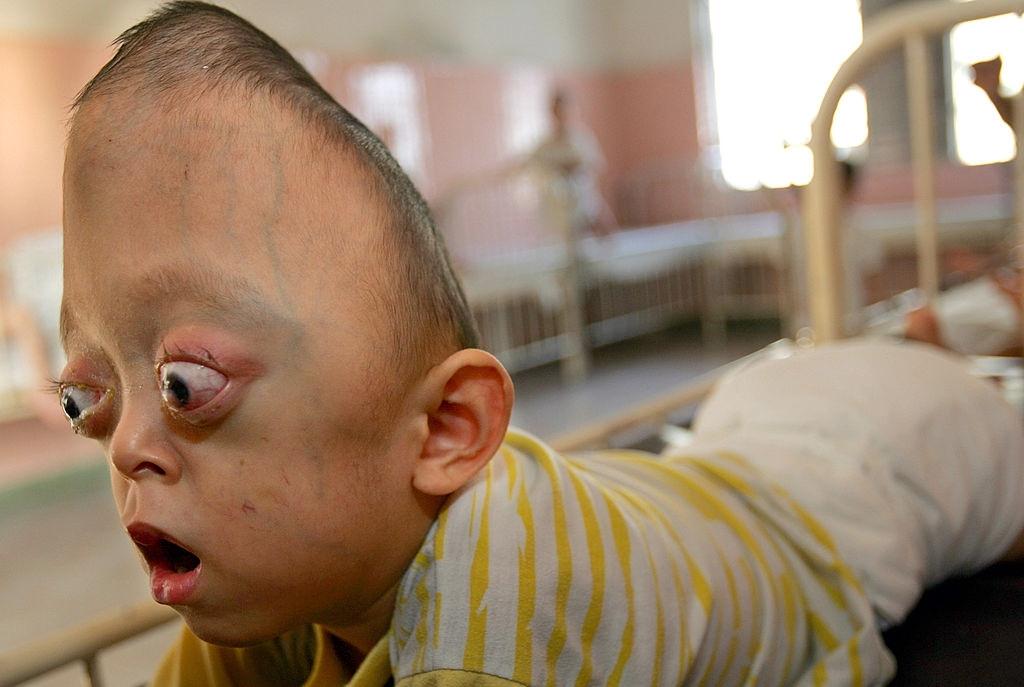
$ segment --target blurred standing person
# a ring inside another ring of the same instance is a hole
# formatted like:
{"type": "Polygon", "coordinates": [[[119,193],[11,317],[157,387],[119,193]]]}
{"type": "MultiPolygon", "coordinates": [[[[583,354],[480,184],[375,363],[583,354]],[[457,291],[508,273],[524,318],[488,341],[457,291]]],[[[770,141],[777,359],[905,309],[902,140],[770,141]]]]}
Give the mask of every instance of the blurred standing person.
{"type": "MultiPolygon", "coordinates": [[[[842,224],[840,228],[843,260],[845,325],[848,333],[858,333],[864,328],[864,309],[882,288],[881,279],[885,258],[885,247],[876,235],[860,227],[850,226],[847,217],[853,204],[860,171],[858,166],[846,160],[837,161],[840,171],[841,183],[840,216],[842,224]]],[[[811,325],[809,310],[807,262],[801,207],[802,199],[802,187],[789,187],[781,190],[772,190],[767,197],[772,209],[779,213],[784,223],[783,245],[787,260],[788,301],[785,327],[789,336],[799,336],[801,330],[811,325]]]]}
{"type": "Polygon", "coordinates": [[[605,166],[605,160],[595,136],[579,121],[569,92],[563,88],[555,88],[549,98],[550,127],[548,133],[530,150],[496,169],[456,183],[434,205],[435,212],[444,217],[458,196],[483,187],[492,186],[522,175],[533,175],[543,190],[549,218],[554,225],[567,224],[574,238],[589,234],[606,237],[617,229],[615,215],[599,190],[599,177],[605,166]]]}
{"type": "Polygon", "coordinates": [[[577,118],[570,93],[564,87],[553,90],[549,101],[551,130],[523,160],[515,165],[515,170],[538,170],[557,177],[564,185],[574,230],[604,237],[616,230],[617,223],[613,213],[600,191],[598,178],[605,166],[605,161],[596,138],[577,118]]]}

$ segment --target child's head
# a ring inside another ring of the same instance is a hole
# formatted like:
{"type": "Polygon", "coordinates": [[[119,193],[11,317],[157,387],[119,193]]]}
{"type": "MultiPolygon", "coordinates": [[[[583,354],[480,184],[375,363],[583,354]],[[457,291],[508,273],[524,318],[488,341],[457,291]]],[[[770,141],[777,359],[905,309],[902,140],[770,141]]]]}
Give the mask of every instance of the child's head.
{"type": "Polygon", "coordinates": [[[556,130],[563,130],[569,126],[570,114],[570,108],[572,104],[572,99],[570,91],[563,87],[558,87],[551,92],[549,98],[549,110],[551,114],[551,120],[553,125],[556,130]]]}
{"type": "Polygon", "coordinates": [[[386,629],[396,584],[445,498],[477,472],[497,449],[507,424],[512,394],[507,374],[493,358],[477,349],[470,313],[422,199],[377,139],[326,94],[284,50],[257,29],[224,10],[197,3],[174,3],[122,35],[117,54],[83,91],[75,105],[65,164],[65,274],[62,333],[70,362],[61,377],[61,400],[77,430],[100,441],[107,453],[120,517],[149,563],[154,596],[178,608],[199,636],[221,644],[250,644],[311,621],[328,625],[360,649],[386,629]]]}

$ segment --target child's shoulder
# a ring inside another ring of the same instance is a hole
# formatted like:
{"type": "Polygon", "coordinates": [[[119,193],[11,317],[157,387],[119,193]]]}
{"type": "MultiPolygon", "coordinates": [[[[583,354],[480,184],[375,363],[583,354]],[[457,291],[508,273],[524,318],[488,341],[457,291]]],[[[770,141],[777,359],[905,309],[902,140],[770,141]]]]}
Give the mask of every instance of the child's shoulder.
{"type": "Polygon", "coordinates": [[[621,455],[562,456],[529,434],[513,430],[488,467],[449,501],[401,583],[392,626],[391,654],[396,679],[433,670],[454,669],[498,677],[520,684],[534,684],[539,676],[557,675],[557,684],[573,682],[580,670],[609,676],[619,662],[641,671],[655,660],[657,628],[666,621],[655,609],[667,603],[674,626],[693,617],[692,637],[703,634],[703,609],[691,615],[673,585],[694,583],[679,550],[666,548],[657,518],[636,517],[638,508],[648,508],[629,482],[628,464],[640,456],[621,455]],[[652,564],[665,574],[652,574],[652,564]]]}

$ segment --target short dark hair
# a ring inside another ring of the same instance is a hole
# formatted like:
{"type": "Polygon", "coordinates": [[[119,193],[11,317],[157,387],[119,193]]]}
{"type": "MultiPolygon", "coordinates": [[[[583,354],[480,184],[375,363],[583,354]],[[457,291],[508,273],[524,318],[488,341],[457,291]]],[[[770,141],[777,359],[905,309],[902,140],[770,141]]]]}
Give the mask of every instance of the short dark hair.
{"type": "MultiPolygon", "coordinates": [[[[445,246],[422,196],[377,136],[332,97],[287,50],[258,28],[226,9],[202,2],[180,0],[166,4],[115,39],[116,53],[77,96],[72,105],[72,133],[79,108],[96,97],[126,91],[174,97],[173,103],[187,103],[190,92],[197,97],[211,90],[232,87],[270,96],[353,156],[366,173],[370,190],[381,202],[386,214],[385,244],[397,265],[397,302],[387,303],[394,308],[396,353],[408,362],[427,364],[440,346],[466,348],[478,346],[478,334],[466,298],[451,266],[445,246]]],[[[391,293],[380,296],[394,299],[391,293]]]]}
{"type": "Polygon", "coordinates": [[[858,166],[848,160],[840,160],[840,165],[841,171],[842,189],[844,196],[849,196],[853,191],[856,186],[859,179],[860,170],[858,166]]]}

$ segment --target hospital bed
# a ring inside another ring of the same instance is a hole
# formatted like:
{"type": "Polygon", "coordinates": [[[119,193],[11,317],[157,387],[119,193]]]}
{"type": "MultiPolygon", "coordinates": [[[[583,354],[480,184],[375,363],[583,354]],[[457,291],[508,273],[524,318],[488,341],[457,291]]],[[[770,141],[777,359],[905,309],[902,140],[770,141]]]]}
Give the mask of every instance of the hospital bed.
{"type": "Polygon", "coordinates": [[[62,288],[61,272],[62,256],[60,230],[49,227],[21,237],[7,246],[0,258],[0,422],[19,419],[31,413],[26,395],[40,384],[38,377],[55,375],[64,364],[58,333],[58,317],[62,288]],[[26,350],[29,342],[37,346],[37,350],[26,350]]]}
{"type": "Polygon", "coordinates": [[[781,277],[783,222],[776,212],[761,212],[665,222],[624,228],[607,237],[581,236],[572,230],[567,196],[558,189],[558,181],[526,174],[510,179],[502,179],[456,192],[435,207],[438,223],[481,330],[483,345],[513,371],[561,360],[567,376],[575,379],[585,374],[590,348],[660,330],[682,320],[698,320],[712,339],[720,340],[727,317],[779,317],[782,307],[781,277]]]}
{"type": "MultiPolygon", "coordinates": [[[[654,172],[628,184],[623,219],[666,219],[674,210],[698,212],[697,218],[624,226],[609,237],[578,236],[569,230],[564,208],[553,208],[535,179],[502,180],[450,196],[438,213],[438,220],[479,324],[484,347],[496,354],[512,372],[560,360],[569,378],[583,375],[590,349],[656,331],[683,320],[698,321],[707,343],[722,342],[728,321],[735,319],[779,319],[783,333],[793,336],[801,326],[793,274],[803,254],[789,236],[791,218],[775,210],[755,211],[719,199],[704,207],[677,208],[658,201],[667,186],[696,175],[655,176],[665,165],[656,165],[654,172]],[[657,192],[642,193],[643,184],[651,185],[657,192]],[[652,203],[652,211],[644,213],[642,203],[652,203]]],[[[884,294],[899,293],[916,284],[917,222],[918,208],[908,202],[855,206],[845,223],[878,247],[884,294]]],[[[1009,233],[1008,196],[996,194],[933,201],[934,245],[967,246],[984,253],[1003,243],[1009,233]]],[[[688,195],[727,196],[707,180],[688,195]]]]}
{"type": "MultiPolygon", "coordinates": [[[[1018,645],[1024,608],[1024,576],[1019,568],[1000,568],[964,581],[952,581],[926,594],[920,606],[904,624],[886,635],[902,667],[894,685],[1024,684],[1018,645]],[[995,638],[981,646],[971,638],[995,638]],[[976,625],[957,626],[965,617],[976,625]]],[[[845,336],[842,306],[842,265],[834,199],[837,182],[827,133],[839,94],[881,55],[894,46],[905,45],[912,82],[924,83],[927,66],[920,53],[924,37],[944,31],[959,22],[1024,9],[1024,0],[976,0],[966,3],[933,2],[897,8],[877,20],[877,29],[866,28],[863,45],[843,66],[825,98],[814,128],[815,178],[807,192],[807,255],[812,287],[812,334],[800,344],[777,343],[752,356],[788,355],[795,346],[835,340],[845,336]]],[[[32,642],[0,657],[0,687],[21,683],[70,664],[82,664],[88,684],[102,685],[98,656],[112,646],[177,620],[177,615],[165,608],[147,603],[32,642]]],[[[551,441],[558,450],[569,451],[609,445],[638,445],[654,435],[661,444],[686,441],[685,431],[678,431],[695,406],[729,370],[750,358],[722,367],[669,394],[651,400],[613,418],[551,441]]],[[[708,248],[695,227],[690,243],[658,244],[670,240],[656,231],[626,248],[581,242],[584,259],[543,246],[553,252],[531,254],[536,278],[521,280],[517,290],[541,302],[541,289],[550,287],[550,296],[557,304],[559,286],[538,287],[533,281],[579,267],[578,262],[591,263],[604,278],[633,276],[625,257],[633,253],[639,272],[655,270],[654,257],[644,255],[643,245],[657,246],[681,260],[708,248]],[[603,265],[600,251],[609,251],[603,265]]],[[[935,198],[928,180],[932,166],[930,146],[914,145],[914,163],[918,195],[920,289],[933,298],[938,284],[935,198]]],[[[979,360],[979,373],[1004,381],[1021,379],[1019,362],[979,360]]],[[[930,121],[927,91],[915,88],[911,95],[913,116],[930,121]]],[[[506,294],[485,296],[485,286],[476,291],[476,307],[502,301],[506,294]]],[[[1019,131],[1024,131],[1024,107],[1018,107],[1019,131]]],[[[500,273],[500,259],[495,255],[492,275],[500,273]]],[[[1020,174],[1017,189],[1024,189],[1024,174],[1020,174]]],[[[1024,171],[1022,157],[1018,155],[1017,170],[1024,171]]]]}
{"type": "MultiPolygon", "coordinates": [[[[812,128],[811,149],[814,161],[814,176],[806,191],[804,214],[811,319],[816,341],[830,341],[851,334],[845,312],[844,270],[849,269],[848,256],[842,255],[839,171],[835,161],[829,132],[840,96],[875,64],[895,50],[902,50],[907,71],[908,109],[911,122],[911,168],[914,182],[917,283],[926,302],[936,299],[940,289],[940,250],[939,214],[941,206],[936,197],[935,115],[933,108],[931,63],[928,56],[928,40],[959,23],[985,17],[1024,11],[1024,3],[1017,0],[975,0],[961,3],[922,2],[903,5],[890,11],[875,24],[876,30],[866,34],[863,43],[840,68],[824,96],[812,128]]],[[[1020,153],[1020,140],[1024,133],[1024,95],[1018,93],[1014,109],[1019,151],[1014,160],[1014,206],[1017,231],[1024,243],[1024,158],[1020,153]]]]}
{"type": "MultiPolygon", "coordinates": [[[[911,157],[916,213],[917,289],[926,303],[938,298],[940,287],[940,206],[935,197],[934,117],[927,40],[961,22],[1024,10],[1021,0],[977,0],[963,3],[936,2],[907,4],[891,10],[872,27],[865,27],[864,42],[841,67],[825,94],[812,129],[811,147],[814,158],[814,177],[805,195],[804,220],[810,287],[811,336],[819,343],[850,336],[845,310],[843,269],[850,269],[842,251],[838,202],[840,182],[830,139],[831,122],[841,94],[892,50],[902,50],[907,70],[908,108],[912,123],[911,157]]],[[[1024,664],[1018,652],[1024,614],[1024,565],[998,566],[971,578],[952,580],[928,591],[903,624],[886,632],[885,640],[897,658],[898,670],[894,685],[1024,685],[1024,664]]],[[[984,358],[973,361],[978,375],[992,378],[1024,412],[1024,371],[1020,360],[984,358]]],[[[1015,105],[1017,152],[1014,162],[1016,228],[1024,244],[1024,156],[1020,153],[1024,132],[1024,96],[1017,95],[1015,105]]]]}

